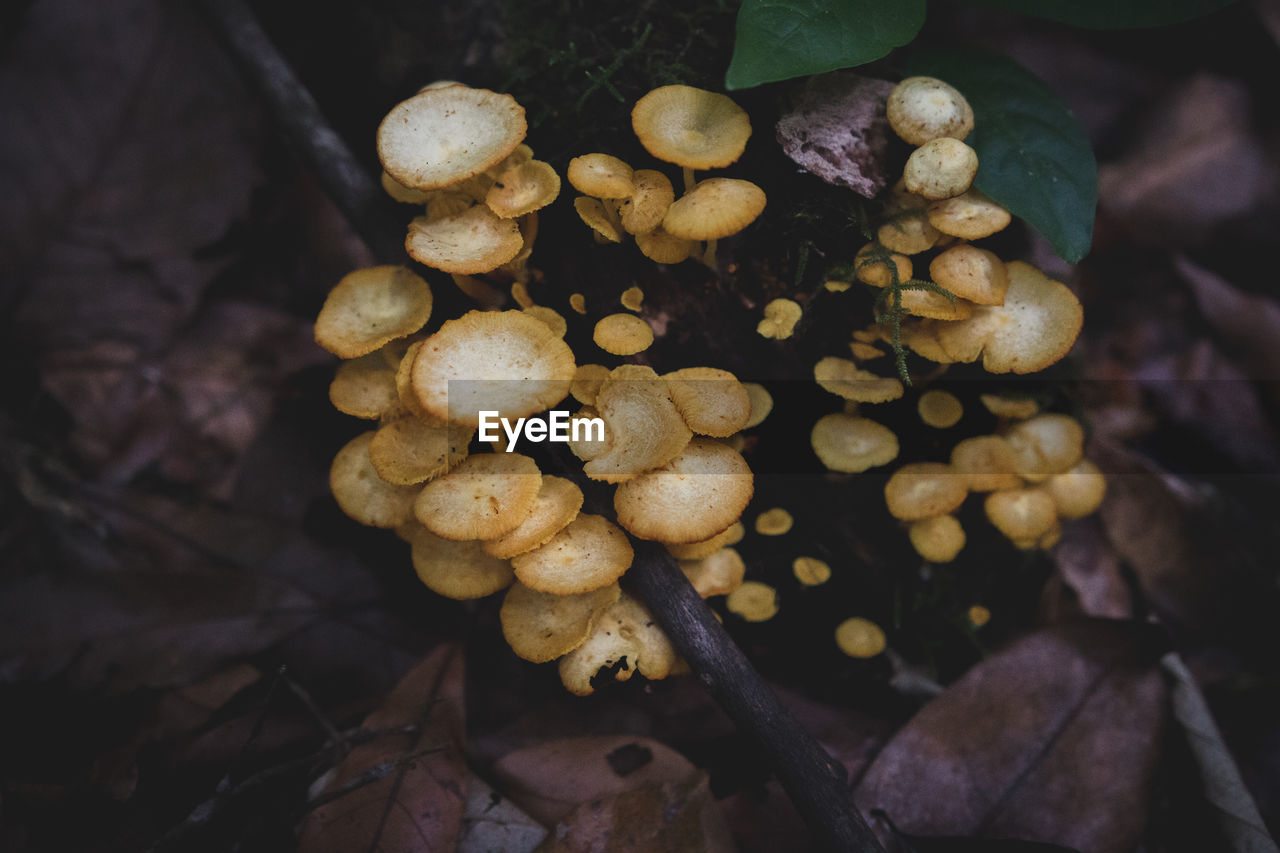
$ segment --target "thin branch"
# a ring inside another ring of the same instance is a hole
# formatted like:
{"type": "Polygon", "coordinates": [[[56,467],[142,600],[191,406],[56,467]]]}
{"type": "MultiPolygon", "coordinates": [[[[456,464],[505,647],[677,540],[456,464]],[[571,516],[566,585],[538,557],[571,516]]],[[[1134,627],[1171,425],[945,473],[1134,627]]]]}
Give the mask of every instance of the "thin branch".
{"type": "MultiPolygon", "coordinates": [[[[825,849],[866,853],[882,853],[882,848],[854,805],[843,767],[821,748],[777,698],[722,627],[665,550],[653,543],[636,543],[636,561],[627,576],[707,690],[737,724],[759,742],[783,786],[819,842],[825,849]]],[[[373,185],[325,122],[314,102],[291,73],[240,0],[198,0],[222,32],[228,47],[269,101],[300,154],[381,261],[399,258],[404,252],[397,241],[392,251],[376,229],[390,228],[374,212],[369,200],[373,185]]]]}

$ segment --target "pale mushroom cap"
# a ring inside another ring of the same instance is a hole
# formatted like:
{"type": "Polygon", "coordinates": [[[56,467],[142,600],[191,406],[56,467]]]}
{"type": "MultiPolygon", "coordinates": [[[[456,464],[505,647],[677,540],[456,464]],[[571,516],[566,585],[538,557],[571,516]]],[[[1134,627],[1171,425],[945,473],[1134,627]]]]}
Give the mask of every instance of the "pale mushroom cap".
{"type": "Polygon", "coordinates": [[[559,195],[561,184],[559,176],[550,164],[540,160],[529,160],[521,164],[511,167],[499,174],[485,197],[485,204],[501,218],[508,219],[523,216],[551,204],[559,195]]]}
{"type": "Polygon", "coordinates": [[[1079,519],[1091,514],[1100,507],[1106,493],[1106,478],[1093,462],[1087,459],[1083,459],[1067,472],[1051,476],[1042,486],[1053,498],[1059,517],[1063,519],[1079,519]]]}
{"type": "Polygon", "coordinates": [[[942,515],[915,521],[910,525],[908,533],[912,545],[923,558],[934,563],[950,563],[964,547],[966,540],[964,531],[958,520],[953,515],[942,515]]]}
{"type": "Polygon", "coordinates": [[[958,296],[979,305],[1002,305],[1008,288],[1009,277],[1006,265],[992,252],[966,244],[955,246],[937,255],[931,263],[929,269],[932,280],[958,296]]]}
{"type": "Polygon", "coordinates": [[[620,524],[636,537],[672,543],[687,543],[703,540],[726,528],[738,519],[750,500],[753,490],[753,480],[750,468],[739,453],[717,441],[694,438],[681,453],[661,468],[643,474],[622,484],[615,493],[615,506],[620,524]]]}
{"type": "Polygon", "coordinates": [[[794,559],[792,566],[794,575],[800,583],[806,586],[815,586],[823,584],[831,578],[832,571],[828,563],[817,558],[806,556],[801,556],[794,559]]]}
{"type": "Polygon", "coordinates": [[[811,445],[824,466],[830,470],[845,473],[858,473],[890,462],[897,457],[899,450],[897,438],[891,430],[871,420],[843,413],[833,413],[821,417],[811,431],[811,445]]]}
{"type": "Polygon", "coordinates": [[[758,515],[754,524],[755,531],[760,535],[773,536],[780,536],[790,531],[794,523],[794,518],[785,508],[777,507],[765,511],[758,515]]]}
{"type": "Polygon", "coordinates": [[[764,191],[749,181],[727,178],[710,178],[700,182],[691,190],[671,204],[662,220],[662,229],[675,236],[699,241],[713,240],[736,234],[756,219],[765,208],[766,200],[764,191]]]}
{"type": "Polygon", "coordinates": [[[877,240],[889,250],[907,255],[914,255],[932,248],[938,241],[941,235],[939,231],[930,224],[926,212],[922,209],[917,212],[894,217],[892,221],[882,224],[877,231],[877,240]]]}
{"type": "Polygon", "coordinates": [[[1023,483],[1014,470],[1015,461],[1013,448],[1000,436],[986,435],[967,438],[957,443],[952,450],[950,460],[952,468],[964,477],[969,490],[975,492],[986,492],[1019,487],[1023,483]]]}
{"type": "Polygon", "coordinates": [[[599,364],[582,364],[577,367],[570,391],[573,397],[586,406],[594,406],[597,394],[602,384],[609,376],[611,372],[610,368],[599,364]]]}
{"type": "Polygon", "coordinates": [[[751,399],[747,390],[732,373],[720,369],[705,367],[691,367],[664,374],[672,399],[685,422],[694,433],[715,437],[728,437],[744,428],[751,417],[751,399]]]}
{"type": "Polygon", "coordinates": [[[620,297],[620,303],[628,310],[634,312],[639,312],[642,308],[644,296],[644,292],[639,286],[631,286],[624,291],[620,297]]]}
{"type": "Polygon", "coordinates": [[[933,389],[923,393],[917,402],[917,410],[922,420],[926,425],[936,428],[944,429],[955,425],[963,415],[963,407],[959,399],[948,391],[933,389]]]}
{"type": "Polygon", "coordinates": [[[801,306],[793,300],[785,298],[776,298],[766,305],[764,311],[764,317],[757,326],[757,333],[764,337],[775,339],[785,339],[791,337],[797,324],[803,313],[801,306]]]}
{"type": "Polygon", "coordinates": [[[654,338],[652,329],[647,322],[635,315],[627,313],[615,313],[602,318],[596,325],[593,332],[593,341],[602,349],[610,354],[623,356],[638,353],[652,345],[654,338]]]}
{"type": "Polygon", "coordinates": [[[630,198],[635,191],[632,167],[617,157],[602,153],[591,153],[571,159],[567,171],[567,177],[570,183],[576,190],[584,195],[600,199],[617,199],[630,198]]]}
{"type": "Polygon", "coordinates": [[[431,196],[431,191],[416,189],[402,185],[383,170],[380,179],[381,185],[390,197],[399,202],[408,204],[425,205],[431,196]]]}
{"type": "Polygon", "coordinates": [[[428,424],[411,414],[383,424],[376,432],[369,449],[371,462],[381,478],[391,483],[405,485],[425,482],[443,474],[467,458],[469,443],[474,432],[471,428],[440,421],[428,424]]]}
{"type": "Polygon", "coordinates": [[[634,192],[620,206],[620,216],[623,227],[630,234],[648,233],[661,224],[667,212],[675,199],[674,189],[669,179],[661,172],[654,170],[638,170],[633,174],[634,192]]]}
{"type": "Polygon", "coordinates": [[[894,274],[896,268],[896,283],[905,283],[913,278],[913,264],[908,256],[901,254],[891,253],[887,261],[876,256],[876,243],[869,243],[861,248],[855,257],[855,276],[859,281],[877,287],[887,287],[895,283],[894,274]]]}
{"type": "Polygon", "coordinates": [[[514,574],[509,561],[484,554],[478,541],[456,541],[439,538],[420,526],[410,534],[412,563],[419,579],[430,589],[440,595],[457,600],[467,600],[485,597],[508,587],[514,582],[514,574]]]}
{"type": "Polygon", "coordinates": [[[422,345],[412,367],[412,387],[419,401],[431,416],[476,427],[480,411],[496,411],[511,419],[534,414],[556,405],[567,396],[576,370],[572,350],[546,324],[519,311],[489,312],[472,311],[457,319],[448,321],[422,345]]]}
{"type": "Polygon", "coordinates": [[[757,581],[745,581],[727,597],[726,606],[729,611],[750,622],[760,622],[767,621],[777,614],[779,607],[776,588],[757,581]]]}
{"type": "Polygon", "coordinates": [[[556,595],[531,589],[517,582],[507,592],[499,613],[504,637],[517,655],[534,663],[545,663],[565,655],[582,645],[591,633],[591,626],[599,614],[619,599],[622,590],[616,583],[589,592],[573,595],[556,595]]]}
{"type": "Polygon", "coordinates": [[[627,681],[637,671],[647,679],[666,678],[677,664],[677,654],[650,611],[639,601],[624,593],[618,600],[598,615],[587,640],[580,646],[559,660],[559,672],[562,682],[568,690],[576,695],[588,695],[595,691],[590,681],[603,669],[617,667],[613,677],[618,681],[627,681]]]}
{"type": "Polygon", "coordinates": [[[978,240],[998,232],[1009,225],[1012,217],[1008,211],[975,188],[971,189],[959,195],[935,201],[927,208],[927,217],[930,225],[940,233],[968,240],[978,240]]]}
{"type": "Polygon", "coordinates": [[[750,399],[750,416],[743,428],[747,429],[757,426],[765,420],[773,408],[773,401],[772,397],[766,388],[758,383],[747,382],[742,383],[747,392],[750,399]]]}
{"type": "Polygon", "coordinates": [[[1037,481],[1066,472],[1078,464],[1083,456],[1084,432],[1078,421],[1067,414],[1040,414],[1013,425],[1004,436],[1013,452],[1014,471],[1023,478],[1037,481]]]}
{"type": "Polygon", "coordinates": [[[692,256],[696,245],[695,241],[671,235],[659,225],[649,232],[635,234],[636,245],[644,256],[657,263],[668,264],[680,263],[692,256]]]}
{"type": "Polygon", "coordinates": [[[895,377],[882,377],[860,369],[851,360],[828,356],[820,360],[814,367],[814,379],[825,390],[848,400],[869,403],[882,403],[900,398],[904,390],[901,381],[895,377]]]}
{"type": "Polygon", "coordinates": [[[955,323],[941,324],[934,329],[939,345],[957,361],[974,361],[981,353],[985,370],[994,373],[1028,373],[1042,370],[1065,356],[1077,338],[1083,323],[1083,310],[1078,298],[1064,285],[1050,279],[1032,265],[1017,261],[1008,263],[1009,285],[1003,306],[976,306],[970,317],[955,323]]]}
{"type": "MultiPolygon", "coordinates": [[[[668,386],[652,369],[637,365],[623,365],[613,371],[596,393],[595,407],[607,427],[608,449],[585,464],[583,471],[589,478],[621,483],[643,472],[666,464],[683,451],[693,436],[671,398],[668,386]]],[[[729,518],[725,523],[707,532],[708,536],[731,523],[729,518]]]]}
{"type": "Polygon", "coordinates": [[[423,217],[416,218],[410,224],[405,246],[410,256],[427,266],[451,273],[470,275],[489,272],[513,259],[525,244],[516,220],[501,218],[486,205],[475,205],[457,214],[433,220],[423,217]]]}
{"type": "Polygon", "coordinates": [[[886,503],[891,514],[900,520],[911,521],[950,513],[962,504],[968,492],[966,478],[947,465],[938,463],[912,463],[901,467],[890,478],[885,487],[886,503]]]}
{"type": "MultiPolygon", "coordinates": [[[[957,297],[953,300],[938,292],[924,289],[908,289],[901,292],[901,302],[903,310],[910,315],[926,318],[949,321],[961,320],[970,316],[973,310],[973,304],[962,298],[957,297]]],[[[892,305],[892,294],[885,297],[885,304],[892,305]]]]}
{"type": "Polygon", "coordinates": [[[729,595],[742,584],[745,572],[745,562],[734,548],[723,548],[701,559],[680,561],[680,568],[700,596],[704,598],[720,595],[729,595]]]}
{"type": "Polygon", "coordinates": [[[652,90],[638,101],[632,111],[633,130],[646,150],[658,159],[695,169],[709,169],[727,167],[740,157],[751,134],[751,128],[748,114],[727,96],[683,85],[669,85],[652,90]]]}
{"type": "Polygon", "coordinates": [[[485,553],[498,558],[509,559],[544,544],[576,518],[584,501],[582,490],[571,480],[544,474],[530,513],[518,527],[500,538],[484,541],[481,546],[485,553]]]}
{"type": "Polygon", "coordinates": [[[974,127],[974,117],[972,108],[960,92],[945,82],[931,77],[917,76],[904,79],[890,93],[886,106],[887,118],[895,133],[909,144],[919,146],[937,138],[948,137],[963,141],[974,127]]]}
{"type": "Polygon", "coordinates": [[[625,533],[604,517],[590,514],[580,514],[544,544],[513,558],[512,564],[521,583],[535,590],[562,595],[583,593],[612,584],[629,568],[634,557],[633,550],[625,533]]]}
{"type": "Polygon", "coordinates": [[[382,121],[377,132],[378,154],[385,170],[397,182],[409,188],[428,189],[443,187],[482,172],[500,162],[517,147],[528,131],[524,109],[509,95],[457,85],[421,92],[395,106],[382,121]]]}
{"type": "Polygon", "coordinates": [[[947,199],[961,194],[968,190],[978,170],[978,160],[976,152],[964,143],[948,137],[943,137],[927,142],[911,154],[904,169],[904,176],[908,190],[930,200],[947,199]]]}
{"type": "Polygon", "coordinates": [[[1044,490],[1037,488],[1021,488],[994,492],[988,495],[984,503],[984,510],[991,523],[1005,536],[1016,543],[1022,540],[1029,540],[1033,542],[1052,529],[1057,520],[1056,508],[1052,497],[1044,490]]]}
{"type": "Polygon", "coordinates": [[[433,299],[430,287],[421,277],[404,267],[387,265],[356,270],[346,275],[329,293],[315,323],[315,338],[318,344],[341,358],[353,358],[375,351],[392,340],[414,333],[426,323],[432,311],[433,299]]]}
{"type": "Polygon", "coordinates": [[[338,411],[363,419],[377,419],[393,411],[398,403],[395,381],[395,372],[387,367],[379,353],[375,352],[357,358],[343,361],[338,367],[329,389],[330,401],[338,411]]]}
{"type": "Polygon", "coordinates": [[[601,200],[590,196],[579,196],[574,201],[574,207],[580,218],[597,234],[606,241],[616,243],[621,242],[622,236],[620,225],[613,222],[601,200]]]}
{"type": "Polygon", "coordinates": [[[835,630],[836,645],[847,655],[857,658],[871,658],[883,652],[887,644],[883,630],[872,621],[860,617],[853,617],[843,621],[835,630]]]}
{"type": "Polygon", "coordinates": [[[981,394],[980,399],[986,409],[997,417],[1020,420],[1032,417],[1038,413],[1040,409],[1039,405],[1034,399],[1004,396],[995,394],[981,394]]]}
{"type": "Polygon", "coordinates": [[[667,550],[679,560],[700,560],[740,541],[745,534],[745,529],[739,520],[724,530],[706,539],[695,542],[678,544],[666,544],[667,550]]]}
{"type": "Polygon", "coordinates": [[[414,502],[414,515],[425,528],[435,535],[452,540],[489,539],[503,536],[517,528],[530,514],[543,478],[532,458],[516,453],[488,453],[470,456],[448,473],[427,483],[414,502]]]}
{"type": "Polygon", "coordinates": [[[341,510],[354,520],[367,526],[382,528],[394,528],[411,518],[414,499],[418,492],[416,487],[390,484],[380,478],[370,460],[369,448],[375,433],[368,431],[354,438],[338,452],[333,461],[330,472],[330,489],[341,510]]]}

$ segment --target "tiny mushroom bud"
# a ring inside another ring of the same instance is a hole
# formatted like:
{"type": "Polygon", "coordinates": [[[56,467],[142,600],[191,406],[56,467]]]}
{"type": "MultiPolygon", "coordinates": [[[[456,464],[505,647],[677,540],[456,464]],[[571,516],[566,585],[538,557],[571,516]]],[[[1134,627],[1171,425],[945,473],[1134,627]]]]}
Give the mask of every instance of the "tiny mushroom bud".
{"type": "Polygon", "coordinates": [[[726,602],[727,609],[747,622],[766,622],[778,613],[777,591],[769,585],[756,581],[746,581],[730,594],[726,602]]]}
{"type": "Polygon", "coordinates": [[[882,654],[887,644],[883,630],[872,621],[859,617],[853,617],[842,621],[835,631],[836,645],[847,655],[857,658],[870,658],[882,654]]]}
{"type": "Polygon", "coordinates": [[[944,429],[955,425],[963,415],[963,407],[959,399],[949,392],[937,389],[933,389],[922,394],[917,404],[917,410],[923,422],[927,425],[935,428],[944,429]]]}
{"type": "Polygon", "coordinates": [[[778,536],[789,532],[793,526],[794,520],[790,513],[781,507],[769,509],[757,516],[754,527],[757,533],[768,536],[778,536]]]}
{"type": "Polygon", "coordinates": [[[961,194],[968,190],[978,169],[978,159],[975,151],[959,140],[943,137],[927,142],[911,154],[904,169],[904,174],[907,190],[931,200],[948,199],[961,194]]]}
{"type": "Polygon", "coordinates": [[[829,565],[824,561],[813,557],[801,556],[794,560],[792,566],[794,575],[803,586],[815,586],[823,584],[830,579],[832,571],[829,565]]]}

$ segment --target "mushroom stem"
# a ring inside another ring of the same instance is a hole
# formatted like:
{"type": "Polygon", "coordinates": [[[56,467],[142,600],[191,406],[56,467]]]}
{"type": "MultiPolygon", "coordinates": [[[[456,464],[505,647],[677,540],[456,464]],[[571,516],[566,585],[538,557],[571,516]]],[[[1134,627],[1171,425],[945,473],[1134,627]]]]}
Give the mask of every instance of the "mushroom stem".
{"type": "Polygon", "coordinates": [[[685,190],[687,192],[693,189],[696,183],[694,176],[694,171],[691,167],[685,166],[683,169],[683,174],[685,190]]]}
{"type": "Polygon", "coordinates": [[[716,254],[718,241],[715,239],[707,241],[705,251],[702,260],[705,265],[714,270],[717,268],[717,258],[716,254]]]}

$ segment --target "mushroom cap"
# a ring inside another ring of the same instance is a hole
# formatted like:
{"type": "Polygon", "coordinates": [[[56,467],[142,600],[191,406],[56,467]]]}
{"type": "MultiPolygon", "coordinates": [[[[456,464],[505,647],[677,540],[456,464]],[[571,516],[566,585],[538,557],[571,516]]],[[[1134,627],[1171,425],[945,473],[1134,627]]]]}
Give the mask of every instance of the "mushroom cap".
{"type": "Polygon", "coordinates": [[[644,473],[622,484],[615,493],[615,507],[620,524],[636,537],[671,543],[689,543],[706,539],[734,523],[745,509],[753,492],[753,480],[750,468],[738,452],[715,440],[695,438],[672,460],[658,469],[644,473]]]}
{"type": "Polygon", "coordinates": [[[661,222],[663,229],[674,236],[699,241],[713,240],[736,234],[756,219],[765,208],[766,196],[762,189],[749,181],[727,178],[710,178],[702,181],[670,205],[661,222]]]}
{"type": "Polygon", "coordinates": [[[966,538],[963,528],[954,516],[946,514],[915,521],[910,525],[908,533],[911,544],[924,559],[934,563],[944,563],[951,562],[963,548],[966,542],[966,538]]]}
{"type": "Polygon", "coordinates": [[[898,456],[899,444],[894,433],[886,427],[869,419],[843,413],[832,413],[822,417],[815,424],[811,433],[811,444],[816,455],[829,470],[845,473],[858,473],[893,461],[898,456]]]}
{"type": "Polygon", "coordinates": [[[1000,418],[1020,420],[1032,417],[1038,413],[1040,409],[1039,405],[1034,399],[1023,397],[1013,397],[995,394],[980,394],[980,400],[986,409],[994,415],[1000,418]]]}
{"type": "Polygon", "coordinates": [[[840,623],[835,630],[836,645],[847,655],[857,658],[872,658],[883,652],[887,644],[883,630],[873,622],[861,617],[852,617],[840,623]]]}
{"type": "Polygon", "coordinates": [[[786,298],[776,298],[769,302],[764,308],[764,317],[757,326],[757,332],[763,337],[775,339],[785,339],[791,337],[797,324],[803,313],[801,306],[793,300],[786,298]]]}
{"type": "Polygon", "coordinates": [[[740,157],[751,134],[749,116],[734,101],[725,95],[683,85],[668,85],[650,91],[637,102],[632,112],[632,123],[635,134],[648,152],[659,159],[693,169],[721,168],[730,165],[740,157]]]}
{"type": "Polygon", "coordinates": [[[369,448],[375,433],[368,431],[351,440],[336,455],[330,468],[330,489],[341,510],[354,520],[367,526],[382,528],[395,528],[411,518],[413,503],[418,491],[416,487],[390,484],[380,478],[370,459],[369,448]]]}
{"type": "Polygon", "coordinates": [[[583,593],[571,595],[558,595],[537,591],[517,582],[508,589],[499,613],[505,639],[519,657],[535,663],[545,663],[560,657],[579,647],[590,635],[592,625],[601,612],[617,601],[621,594],[620,588],[616,583],[583,593]]]}
{"type": "Polygon", "coordinates": [[[950,463],[953,469],[964,477],[969,490],[975,492],[987,492],[1020,487],[1022,479],[1014,472],[1015,458],[1013,449],[1002,436],[992,435],[970,437],[959,442],[952,449],[950,463]]]}
{"type": "Polygon", "coordinates": [[[938,345],[956,361],[971,362],[981,354],[985,370],[994,373],[1028,373],[1042,370],[1065,356],[1077,338],[1083,324],[1083,310],[1078,298],[1064,285],[1050,279],[1032,265],[1015,261],[1007,264],[1009,286],[1002,306],[976,306],[968,318],[952,323],[938,324],[934,329],[938,345]]]}
{"type": "Polygon", "coordinates": [[[992,252],[965,244],[952,247],[937,255],[930,264],[929,271],[933,281],[958,296],[976,304],[985,305],[1002,305],[1008,288],[1009,277],[1006,265],[992,252]]]}
{"type": "Polygon", "coordinates": [[[887,100],[886,109],[888,121],[896,134],[909,144],[919,146],[939,137],[949,137],[962,140],[973,130],[974,116],[971,106],[960,92],[948,84],[934,77],[916,76],[906,78],[894,87],[887,100]]]}
{"type": "Polygon", "coordinates": [[[628,313],[615,313],[602,318],[595,326],[593,332],[593,340],[601,349],[614,355],[625,356],[640,352],[651,346],[654,340],[654,334],[649,324],[636,315],[628,313]]]}
{"type": "Polygon", "coordinates": [[[571,395],[585,406],[593,406],[600,387],[612,372],[610,368],[599,364],[582,364],[577,367],[570,391],[571,395]]]}
{"type": "Polygon", "coordinates": [[[568,328],[567,320],[560,313],[549,307],[540,305],[532,305],[522,309],[522,313],[532,317],[547,325],[557,337],[563,338],[567,332],[568,328]]]}
{"type": "Polygon", "coordinates": [[[788,511],[780,507],[776,507],[765,511],[758,515],[754,524],[755,531],[759,534],[769,536],[777,536],[782,535],[790,531],[794,523],[794,518],[788,511]]]}
{"type": "Polygon", "coordinates": [[[628,310],[634,312],[639,312],[642,308],[644,296],[644,291],[638,286],[633,285],[624,290],[619,299],[620,303],[628,310]]]}
{"type": "Polygon", "coordinates": [[[570,480],[550,475],[543,475],[529,515],[513,530],[500,538],[484,541],[481,546],[485,553],[498,558],[509,559],[531,550],[544,544],[576,518],[584,501],[584,497],[580,488],[570,480]]]}
{"type": "Polygon", "coordinates": [[[929,223],[926,211],[922,210],[895,216],[892,220],[881,225],[877,230],[877,240],[891,251],[907,255],[914,255],[932,248],[939,240],[941,233],[929,223]]]}
{"type": "Polygon", "coordinates": [[[1043,487],[1053,498],[1059,517],[1063,519],[1079,519],[1091,514],[1099,508],[1106,494],[1106,478],[1094,463],[1087,459],[1083,459],[1071,469],[1063,473],[1054,475],[1044,482],[1043,487]]]}
{"type": "Polygon", "coordinates": [[[618,243],[622,241],[622,232],[619,225],[611,219],[604,204],[600,199],[588,196],[580,196],[574,199],[574,207],[580,218],[597,234],[609,242],[618,243]]]}
{"type": "Polygon", "coordinates": [[[966,478],[947,465],[938,463],[911,463],[901,467],[891,476],[885,487],[886,503],[891,515],[901,520],[910,521],[950,513],[962,504],[968,492],[966,478]]]}
{"type": "Polygon", "coordinates": [[[516,220],[501,218],[485,205],[474,205],[459,213],[432,220],[425,216],[416,218],[410,224],[405,245],[410,256],[427,266],[451,273],[470,275],[489,272],[513,259],[525,244],[516,220]]]}
{"type": "Polygon", "coordinates": [[[1008,538],[1016,543],[1026,540],[1031,540],[1033,547],[1036,540],[1052,529],[1057,520],[1056,508],[1052,497],[1042,489],[1032,487],[997,491],[988,495],[984,503],[984,510],[990,522],[1008,538]]]}
{"type": "Polygon", "coordinates": [[[524,109],[509,95],[457,85],[424,91],[396,105],[380,123],[377,133],[378,155],[386,172],[402,186],[426,190],[443,187],[483,172],[506,158],[520,143],[527,131],[524,109]]]}
{"type": "Polygon", "coordinates": [[[745,564],[741,556],[735,549],[725,547],[701,559],[679,561],[680,568],[699,595],[703,598],[719,595],[729,595],[742,584],[745,573],[745,564]]]}
{"type": "Polygon", "coordinates": [[[904,177],[907,189],[911,192],[930,200],[947,199],[961,194],[969,189],[978,169],[978,160],[976,152],[961,141],[948,137],[940,137],[925,143],[911,154],[904,168],[904,177]]]}
{"type": "Polygon", "coordinates": [[[328,295],[315,323],[315,339],[319,345],[340,358],[353,358],[375,351],[392,340],[414,333],[426,323],[430,316],[433,304],[432,292],[426,281],[403,266],[384,265],[356,270],[344,276],[328,295]]]}
{"type": "Polygon", "coordinates": [[[379,351],[341,362],[329,387],[329,398],[334,407],[342,413],[365,419],[376,419],[394,411],[398,403],[395,382],[395,372],[386,365],[379,351]]]}
{"type": "Polygon", "coordinates": [[[996,233],[1009,225],[1012,217],[1008,211],[975,188],[971,188],[962,194],[932,202],[927,209],[927,217],[930,225],[940,233],[968,240],[978,240],[996,233]]]}
{"type": "Polygon", "coordinates": [[[585,593],[612,584],[629,568],[635,555],[626,534],[602,515],[578,514],[572,521],[543,544],[513,558],[512,564],[521,583],[538,591],[562,595],[585,593]]]}
{"type": "Polygon", "coordinates": [[[540,160],[529,160],[517,165],[511,166],[499,174],[485,196],[485,203],[499,218],[510,219],[526,215],[547,206],[558,197],[562,185],[559,176],[550,164],[540,160]]]}
{"type": "Polygon", "coordinates": [[[652,231],[635,233],[636,245],[644,256],[657,263],[674,264],[681,262],[692,256],[696,245],[695,241],[675,236],[665,231],[659,224],[652,231]]]}
{"type": "Polygon", "coordinates": [[[1020,477],[1037,482],[1070,470],[1080,462],[1083,456],[1084,432],[1078,421],[1065,414],[1048,413],[1036,416],[1012,425],[1004,436],[1013,453],[1013,469],[1020,477]]]}
{"type": "Polygon", "coordinates": [[[936,428],[944,429],[955,425],[963,415],[963,407],[959,399],[949,392],[937,389],[932,389],[923,393],[917,402],[917,411],[922,420],[926,425],[936,428]]]}
{"type": "Polygon", "coordinates": [[[572,453],[580,460],[588,462],[609,452],[612,446],[612,440],[606,423],[603,431],[583,428],[575,441],[572,426],[574,422],[583,422],[598,418],[599,414],[592,406],[583,406],[571,418],[571,431],[568,445],[572,453]]]}
{"type": "Polygon", "coordinates": [[[815,379],[822,388],[847,400],[869,403],[882,403],[900,398],[905,393],[901,381],[895,377],[882,377],[860,369],[850,360],[829,355],[820,360],[813,369],[815,379]]]}
{"type": "MultiPolygon", "coordinates": [[[[893,272],[888,261],[874,257],[877,247],[876,243],[866,243],[855,256],[855,276],[859,281],[877,287],[888,287],[894,283],[893,272]]],[[[907,255],[893,253],[889,258],[896,269],[898,283],[904,283],[910,280],[913,274],[913,264],[907,255]]]]}
{"type": "Polygon", "coordinates": [[[748,392],[731,372],[709,367],[692,367],[674,371],[664,375],[673,402],[690,429],[696,434],[717,437],[728,437],[744,428],[751,416],[751,399],[748,392]]]}
{"type": "Polygon", "coordinates": [[[515,310],[500,312],[471,311],[457,319],[448,321],[422,345],[412,365],[412,387],[424,410],[434,417],[478,427],[480,411],[498,411],[502,417],[515,418],[527,416],[554,406],[567,396],[576,368],[572,351],[544,322],[515,310]]]}
{"type": "Polygon", "coordinates": [[[593,624],[590,636],[582,645],[559,660],[559,672],[562,682],[568,690],[576,695],[588,695],[595,691],[590,681],[603,669],[616,667],[613,676],[617,681],[627,681],[637,671],[646,678],[655,680],[667,677],[676,665],[677,655],[668,638],[659,626],[652,613],[640,602],[624,592],[617,601],[600,613],[593,624]]]}
{"type": "Polygon", "coordinates": [[[767,621],[777,614],[779,607],[776,588],[758,581],[745,581],[729,595],[726,601],[727,609],[746,621],[753,622],[767,621]]]}
{"type": "MultiPolygon", "coordinates": [[[[962,320],[970,316],[974,306],[965,299],[957,297],[953,301],[942,294],[929,289],[906,289],[901,292],[901,304],[905,313],[920,317],[946,321],[962,320]]],[[[884,299],[886,304],[892,304],[892,294],[885,294],[884,299]]]]}
{"type": "Polygon", "coordinates": [[[441,421],[427,423],[412,415],[407,415],[383,424],[376,432],[369,448],[371,463],[382,479],[397,485],[411,485],[425,482],[443,474],[467,458],[469,444],[474,432],[471,428],[441,421]]]}
{"type": "Polygon", "coordinates": [[[600,199],[618,199],[629,198],[635,191],[632,167],[617,157],[602,153],[591,153],[570,159],[566,175],[570,183],[576,190],[584,195],[600,199]]]}
{"type": "Polygon", "coordinates": [[[419,579],[430,589],[440,595],[457,600],[467,600],[485,597],[510,586],[515,578],[509,561],[484,554],[478,541],[456,541],[440,538],[418,524],[409,534],[412,562],[419,579]]]}
{"type": "Polygon", "coordinates": [[[621,222],[626,231],[631,234],[647,233],[659,226],[675,199],[674,187],[664,173],[654,170],[637,170],[633,175],[634,190],[628,199],[622,202],[620,209],[621,222]]]}
{"type": "MultiPolygon", "coordinates": [[[[651,369],[640,365],[623,365],[613,371],[601,385],[596,396],[595,407],[607,428],[608,449],[585,464],[583,471],[589,478],[622,483],[641,473],[666,464],[684,449],[693,436],[671,398],[667,384],[651,369]]],[[[734,519],[730,518],[698,539],[727,527],[734,519]]]]}
{"type": "Polygon", "coordinates": [[[427,530],[440,537],[457,540],[498,538],[516,529],[532,511],[542,478],[536,463],[529,457],[516,453],[486,453],[470,456],[448,473],[427,483],[414,502],[414,515],[427,530]]]}
{"type": "Polygon", "coordinates": [[[700,560],[742,540],[745,533],[745,529],[739,520],[722,531],[706,539],[695,542],[678,544],[666,544],[667,550],[679,560],[700,560]]]}
{"type": "Polygon", "coordinates": [[[768,417],[773,407],[773,399],[767,389],[761,384],[752,382],[746,382],[742,385],[747,391],[750,401],[750,415],[743,429],[749,429],[759,425],[768,417]]]}
{"type": "Polygon", "coordinates": [[[575,292],[570,295],[568,300],[571,308],[577,313],[581,315],[585,315],[586,309],[585,295],[579,292],[575,292]]]}
{"type": "Polygon", "coordinates": [[[823,584],[830,579],[832,571],[828,563],[817,558],[806,556],[801,556],[794,559],[792,566],[794,576],[803,586],[815,586],[823,584]]]}

